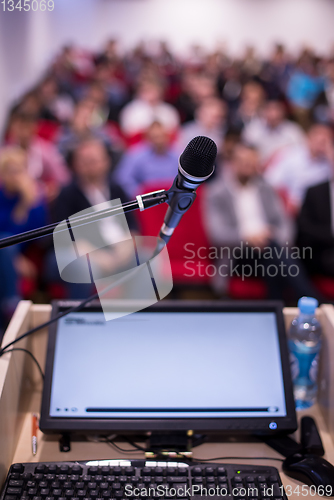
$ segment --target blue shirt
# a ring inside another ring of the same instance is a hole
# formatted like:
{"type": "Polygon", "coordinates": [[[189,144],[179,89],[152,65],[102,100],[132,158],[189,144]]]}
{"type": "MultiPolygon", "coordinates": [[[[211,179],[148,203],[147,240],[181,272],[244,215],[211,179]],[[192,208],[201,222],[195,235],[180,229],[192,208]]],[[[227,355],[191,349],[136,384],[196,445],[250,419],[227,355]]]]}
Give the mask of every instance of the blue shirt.
{"type": "Polygon", "coordinates": [[[7,193],[0,187],[0,232],[10,235],[16,235],[16,234],[38,228],[46,224],[47,217],[46,214],[46,208],[43,202],[39,201],[29,210],[27,218],[20,223],[15,222],[13,219],[12,213],[19,200],[19,195],[11,195],[7,193]]]}
{"type": "Polygon", "coordinates": [[[324,85],[323,80],[319,77],[312,76],[305,73],[297,70],[292,75],[288,83],[287,90],[287,94],[290,101],[295,105],[305,109],[310,109],[318,96],[323,89],[324,85]]]}
{"type": "Polygon", "coordinates": [[[144,145],[133,149],[125,153],[119,164],[115,173],[115,179],[131,198],[141,193],[141,185],[162,181],[162,189],[166,186],[163,184],[167,181],[172,183],[178,171],[178,155],[172,149],[168,149],[164,154],[158,154],[148,145],[144,145]]]}

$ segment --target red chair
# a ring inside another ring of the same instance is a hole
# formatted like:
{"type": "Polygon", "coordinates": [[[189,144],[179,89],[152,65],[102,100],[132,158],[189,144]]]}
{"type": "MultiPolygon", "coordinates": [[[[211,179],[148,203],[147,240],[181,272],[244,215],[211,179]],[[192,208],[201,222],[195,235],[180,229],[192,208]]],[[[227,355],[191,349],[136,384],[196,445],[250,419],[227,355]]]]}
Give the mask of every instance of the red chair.
{"type": "Polygon", "coordinates": [[[334,278],[330,277],[322,276],[314,276],[313,281],[314,283],[317,288],[322,295],[332,301],[334,301],[334,278]]]}
{"type": "Polygon", "coordinates": [[[37,132],[38,136],[50,142],[54,142],[56,139],[60,126],[57,122],[50,120],[40,120],[39,119],[37,132]]]}
{"type": "Polygon", "coordinates": [[[228,294],[230,298],[238,300],[258,300],[265,299],[268,293],[266,284],[261,278],[253,277],[248,277],[243,280],[241,277],[234,276],[230,278],[228,288],[228,294]]]}
{"type": "MultiPolygon", "coordinates": [[[[201,186],[197,191],[197,197],[193,205],[190,209],[183,217],[168,244],[168,251],[170,258],[173,276],[173,280],[175,284],[201,284],[205,285],[210,283],[210,277],[206,271],[206,267],[214,263],[208,259],[208,250],[209,244],[204,229],[201,206],[201,186]],[[200,256],[197,254],[200,248],[200,256]]],[[[143,235],[151,236],[158,235],[161,226],[163,222],[167,206],[168,205],[164,204],[147,210],[142,212],[137,212],[141,233],[143,235]]],[[[167,189],[172,185],[172,180],[167,186],[165,181],[157,185],[157,183],[146,184],[141,187],[140,192],[145,193],[161,189],[167,189]]]]}

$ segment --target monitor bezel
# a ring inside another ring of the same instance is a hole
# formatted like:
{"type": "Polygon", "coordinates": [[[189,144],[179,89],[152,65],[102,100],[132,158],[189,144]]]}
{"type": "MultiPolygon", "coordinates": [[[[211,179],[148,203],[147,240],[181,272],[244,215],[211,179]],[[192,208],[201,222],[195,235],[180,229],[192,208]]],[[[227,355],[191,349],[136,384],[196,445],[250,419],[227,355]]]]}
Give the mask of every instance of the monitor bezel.
{"type": "MultiPolygon", "coordinates": [[[[216,418],[212,417],[200,418],[116,418],[82,417],[78,418],[54,417],[49,414],[50,408],[51,390],[55,348],[58,326],[58,322],[51,324],[49,330],[44,384],[42,398],[40,422],[40,429],[47,434],[61,433],[110,435],[112,433],[125,433],[145,436],[149,432],[157,433],[194,431],[201,434],[212,435],[240,434],[269,436],[279,433],[293,433],[297,428],[297,423],[290,368],[289,356],[283,312],[283,303],[276,301],[244,301],[240,302],[218,301],[181,301],[163,300],[143,310],[143,312],[225,312],[271,312],[275,314],[281,357],[286,409],[286,417],[250,417],[216,418]],[[272,429],[268,426],[274,421],[277,425],[277,429],[272,429]]],[[[79,303],[76,301],[53,301],[51,318],[79,303]]],[[[102,311],[98,301],[85,306],[81,311],[90,312],[102,311]]]]}

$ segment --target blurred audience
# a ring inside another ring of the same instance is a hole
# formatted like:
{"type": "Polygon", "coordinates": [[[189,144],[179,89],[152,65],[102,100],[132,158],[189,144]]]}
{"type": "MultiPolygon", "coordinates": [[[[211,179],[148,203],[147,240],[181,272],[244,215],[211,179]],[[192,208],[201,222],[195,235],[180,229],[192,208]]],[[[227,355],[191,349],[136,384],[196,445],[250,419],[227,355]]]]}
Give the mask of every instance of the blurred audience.
{"type": "MultiPolygon", "coordinates": [[[[51,207],[51,217],[54,222],[62,221],[77,213],[108,201],[120,199],[122,203],[128,201],[124,192],[111,178],[111,166],[110,157],[104,143],[94,137],[80,141],[74,150],[72,159],[73,179],[69,185],[63,188],[51,207]]],[[[111,217],[100,221],[93,227],[97,229],[103,247],[109,245],[115,233],[122,234],[123,229],[115,218],[111,217]]],[[[85,298],[92,292],[92,284],[66,283],[65,287],[69,298],[85,298]]],[[[45,271],[46,280],[50,283],[56,283],[60,278],[53,248],[48,254],[45,271]]],[[[99,253],[99,262],[108,268],[114,261],[116,255],[120,249],[116,247],[115,253],[108,251],[99,253]]],[[[80,241],[80,249],[85,248],[87,254],[94,250],[90,241],[91,231],[87,231],[87,241],[80,241]]],[[[132,214],[126,214],[129,229],[133,231],[137,229],[136,220],[132,214]]]]}
{"type": "MultiPolygon", "coordinates": [[[[132,198],[150,184],[165,187],[171,184],[177,172],[179,154],[195,135],[210,136],[217,144],[219,152],[215,172],[207,185],[213,196],[203,213],[213,240],[223,240],[241,230],[241,240],[249,237],[254,245],[257,241],[280,247],[288,230],[298,222],[300,242],[308,241],[320,259],[308,264],[308,271],[331,274],[331,241],[329,204],[334,158],[332,130],[334,126],[334,55],[320,56],[307,47],[294,57],[280,44],[276,44],[268,58],[263,59],[253,47],[247,46],[240,57],[232,57],[223,45],[210,52],[195,43],[186,56],[174,53],[166,43],[141,43],[123,54],[117,40],[111,39],[96,53],[71,45],[65,47],[58,53],[37,84],[17,101],[9,114],[1,146],[4,152],[12,151],[26,166],[24,175],[12,176],[17,185],[11,192],[2,179],[0,187],[3,199],[21,198],[12,214],[7,217],[8,207],[2,207],[4,233],[20,230],[10,226],[23,206],[33,212],[36,206],[29,206],[29,194],[38,206],[40,196],[44,197],[55,221],[61,220],[81,210],[115,197],[132,198]],[[291,217],[289,224],[282,206],[282,201],[291,217]],[[248,236],[245,227],[254,230],[255,237],[248,236]],[[224,192],[231,203],[230,208],[223,200],[224,192]]],[[[276,288],[281,294],[285,282],[276,288]]],[[[130,217],[131,225],[135,228],[134,218],[130,217]]],[[[17,278],[12,285],[17,288],[17,278]]]]}
{"type": "Polygon", "coordinates": [[[230,121],[234,128],[238,128],[241,130],[247,125],[248,125],[254,121],[258,121],[263,104],[265,100],[265,95],[263,87],[258,83],[254,81],[250,81],[244,85],[241,95],[240,102],[238,108],[231,114],[230,121]]]}
{"type": "Polygon", "coordinates": [[[224,272],[215,276],[219,278],[216,287],[222,291],[226,290],[226,279],[232,275],[229,261],[232,257],[237,269],[238,264],[250,266],[253,271],[247,275],[264,278],[268,285],[270,298],[275,299],[282,298],[285,288],[289,285],[293,290],[296,298],[309,293],[313,296],[316,292],[308,280],[300,264],[298,274],[293,276],[287,272],[283,275],[279,270],[282,262],[287,270],[292,263],[296,265],[297,260],[292,261],[282,248],[292,244],[292,226],[279,197],[260,174],[260,166],[259,155],[256,149],[248,145],[240,144],[235,147],[230,167],[218,181],[207,188],[205,218],[210,242],[218,248],[218,255],[221,255],[221,248],[225,248],[223,259],[217,264],[223,266],[224,272]],[[230,256],[226,251],[227,247],[231,250],[230,256]]]}
{"type": "Polygon", "coordinates": [[[71,183],[63,188],[58,196],[54,201],[51,207],[51,212],[52,220],[56,222],[67,218],[76,213],[103,202],[117,198],[121,198],[122,202],[127,199],[122,188],[111,180],[111,160],[104,142],[93,136],[84,139],[77,144],[73,152],[72,160],[73,178],[71,183]]]}
{"type": "Polygon", "coordinates": [[[312,254],[305,263],[310,274],[315,275],[322,275],[328,277],[334,277],[334,216],[333,212],[334,200],[334,188],[333,179],[324,183],[318,184],[309,188],[306,193],[304,201],[297,221],[298,233],[298,243],[301,248],[311,247],[312,254]]]}
{"type": "Polygon", "coordinates": [[[320,93],[323,89],[324,84],[323,77],[319,75],[319,62],[315,56],[309,51],[305,50],[301,56],[288,82],[287,89],[287,96],[292,106],[293,112],[298,122],[305,128],[306,128],[310,125],[311,115],[310,111],[320,93]]]}
{"type": "Polygon", "coordinates": [[[158,121],[164,125],[170,132],[176,132],[179,124],[179,116],[175,108],[169,104],[163,101],[163,83],[157,79],[155,80],[145,80],[139,82],[135,98],[125,106],[120,115],[120,125],[123,132],[127,137],[132,137],[145,131],[154,121],[158,121]]]}
{"type": "Polygon", "coordinates": [[[285,105],[282,101],[276,100],[268,100],[264,105],[262,115],[259,120],[253,121],[246,125],[243,132],[243,140],[256,146],[259,151],[263,163],[266,167],[277,153],[287,146],[301,144],[305,141],[305,137],[303,131],[300,126],[293,122],[286,119],[286,110],[285,105]]]}
{"type": "Polygon", "coordinates": [[[179,134],[178,145],[180,152],[182,152],[191,139],[197,136],[206,136],[214,140],[220,149],[223,145],[223,140],[226,126],[225,122],[226,116],[226,106],[223,100],[213,97],[209,97],[202,102],[198,107],[195,113],[195,120],[187,123],[182,126],[179,134]]]}
{"type": "Polygon", "coordinates": [[[321,124],[315,124],[309,130],[307,137],[307,142],[290,148],[285,151],[274,161],[266,172],[266,179],[273,187],[281,192],[286,199],[289,210],[292,214],[298,212],[308,187],[329,179],[332,175],[333,169],[334,159],[333,136],[332,131],[328,126],[321,124]]]}
{"type": "Polygon", "coordinates": [[[40,182],[43,187],[46,197],[50,200],[54,198],[58,193],[61,186],[67,183],[70,179],[70,174],[67,167],[55,146],[37,135],[38,117],[32,114],[28,114],[18,109],[12,113],[10,118],[7,136],[7,143],[21,147],[27,154],[27,167],[29,175],[40,182]]]}
{"type": "MultiPolygon", "coordinates": [[[[26,152],[17,146],[9,146],[2,149],[0,153],[0,234],[2,238],[35,229],[46,224],[47,220],[46,205],[35,181],[28,173],[26,152]]],[[[20,297],[20,293],[18,281],[19,276],[34,277],[38,274],[35,266],[22,252],[27,246],[15,245],[0,250],[0,273],[1,277],[0,298],[0,330],[13,311],[20,297]]]]}
{"type": "Polygon", "coordinates": [[[166,182],[171,183],[177,174],[178,168],[178,156],[171,145],[170,132],[164,125],[159,122],[154,122],[147,130],[145,135],[146,141],[143,145],[134,147],[128,150],[124,155],[117,168],[115,175],[116,180],[126,192],[128,196],[132,198],[141,193],[141,189],[146,185],[161,182],[164,189],[166,182]]]}

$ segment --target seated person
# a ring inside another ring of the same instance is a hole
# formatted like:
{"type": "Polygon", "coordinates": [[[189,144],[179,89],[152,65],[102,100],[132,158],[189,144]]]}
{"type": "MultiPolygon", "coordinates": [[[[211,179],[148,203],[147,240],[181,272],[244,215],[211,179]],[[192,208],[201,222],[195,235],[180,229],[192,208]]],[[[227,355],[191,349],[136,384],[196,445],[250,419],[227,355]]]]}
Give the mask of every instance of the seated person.
{"type": "Polygon", "coordinates": [[[298,234],[298,244],[301,249],[308,248],[312,248],[312,254],[306,254],[310,257],[305,263],[310,274],[317,274],[334,277],[334,218],[333,214],[334,190],[333,180],[310,187],[307,191],[297,220],[298,234]]]}
{"type": "MultiPolygon", "coordinates": [[[[52,205],[51,210],[51,215],[53,222],[59,222],[81,211],[108,201],[120,198],[122,203],[127,201],[124,191],[112,180],[110,175],[111,167],[111,162],[104,143],[93,137],[84,140],[78,144],[73,153],[72,160],[72,166],[74,174],[73,180],[68,186],[64,187],[52,205]]],[[[106,247],[111,243],[108,237],[110,231],[122,231],[120,227],[115,227],[116,221],[111,217],[98,222],[98,229],[106,247]]],[[[63,282],[71,298],[80,298],[87,297],[92,291],[91,285],[70,283],[63,282]]],[[[57,282],[60,278],[55,258],[55,254],[53,250],[49,253],[46,269],[46,274],[48,282],[57,282]]],[[[131,213],[126,215],[129,229],[135,231],[137,227],[135,217],[131,213]]],[[[110,266],[110,253],[101,251],[101,265],[110,266]]],[[[87,252],[94,250],[87,240],[87,252]]],[[[89,237],[89,228],[87,232],[89,237]]]]}
{"type": "Polygon", "coordinates": [[[43,139],[37,136],[37,131],[38,117],[34,115],[21,112],[20,109],[14,111],[10,119],[8,131],[8,143],[19,146],[27,152],[27,164],[28,174],[40,183],[48,200],[52,200],[58,193],[62,185],[68,183],[70,179],[70,173],[56,147],[43,139]]]}
{"type": "Polygon", "coordinates": [[[292,232],[292,226],[284,210],[280,198],[260,174],[259,156],[257,150],[248,145],[240,144],[235,147],[231,163],[224,175],[208,186],[206,194],[205,210],[204,214],[209,240],[220,249],[224,247],[225,251],[223,258],[228,259],[223,268],[224,272],[216,275],[220,281],[215,284],[223,291],[227,284],[225,278],[230,277],[233,270],[230,260],[233,256],[233,264],[247,265],[248,276],[261,276],[267,281],[269,290],[270,298],[281,299],[285,288],[290,285],[297,297],[310,293],[312,297],[315,292],[305,277],[299,261],[290,259],[285,248],[281,253],[281,248],[291,244],[292,232]],[[290,264],[296,265],[298,273],[293,275],[288,272],[290,264]]]}
{"type": "MultiPolygon", "coordinates": [[[[41,227],[46,224],[46,206],[38,190],[38,186],[27,170],[27,155],[23,150],[17,147],[8,146],[2,149],[0,156],[0,233],[2,238],[41,227]]],[[[3,325],[13,311],[20,297],[18,286],[18,275],[22,275],[30,278],[35,276],[37,271],[33,263],[22,254],[23,245],[15,245],[0,250],[0,274],[2,278],[0,290],[0,321],[3,325]]]]}
{"type": "Polygon", "coordinates": [[[277,190],[282,192],[287,201],[288,207],[292,214],[298,212],[303,200],[307,188],[327,180],[332,176],[334,160],[334,151],[332,142],[333,138],[331,129],[327,126],[322,124],[314,124],[309,130],[306,143],[288,148],[271,163],[270,167],[265,174],[266,180],[277,190]]]}
{"type": "Polygon", "coordinates": [[[226,105],[221,99],[213,97],[205,100],[197,109],[195,113],[195,120],[184,124],[180,130],[178,144],[178,149],[182,152],[189,142],[192,139],[197,136],[206,136],[212,139],[216,143],[218,148],[222,147],[225,130],[226,105]]]}
{"type": "Polygon", "coordinates": [[[246,126],[243,132],[243,140],[258,147],[262,162],[267,165],[279,151],[288,146],[302,144],[305,140],[305,135],[300,126],[293,122],[286,119],[286,110],[284,102],[277,100],[270,100],[265,103],[261,119],[257,121],[252,122],[246,126]]]}
{"type": "Polygon", "coordinates": [[[171,105],[163,101],[163,85],[159,80],[143,79],[139,84],[135,98],[124,107],[120,115],[120,126],[125,136],[130,139],[137,135],[144,133],[149,126],[155,121],[160,122],[171,133],[176,131],[179,125],[179,116],[175,108],[171,105]]]}
{"type": "Polygon", "coordinates": [[[115,174],[115,178],[125,191],[132,198],[141,193],[141,186],[151,182],[161,182],[163,189],[166,183],[171,184],[177,174],[178,168],[178,156],[170,145],[170,134],[164,125],[158,122],[154,122],[147,130],[146,135],[146,141],[143,145],[134,147],[125,153],[117,167],[115,174]]]}
{"type": "Polygon", "coordinates": [[[113,157],[113,161],[117,162],[120,158],[123,144],[119,136],[111,133],[111,129],[104,126],[97,126],[94,122],[94,116],[95,102],[89,99],[85,99],[77,103],[72,120],[69,124],[61,129],[57,142],[58,148],[64,158],[68,160],[70,155],[78,142],[93,136],[104,142],[110,151],[113,157]]]}
{"type": "Polygon", "coordinates": [[[231,127],[241,130],[247,125],[253,122],[259,120],[260,113],[265,99],[265,93],[263,87],[258,83],[254,81],[250,81],[243,86],[240,98],[239,106],[231,114],[229,118],[231,127]]]}

